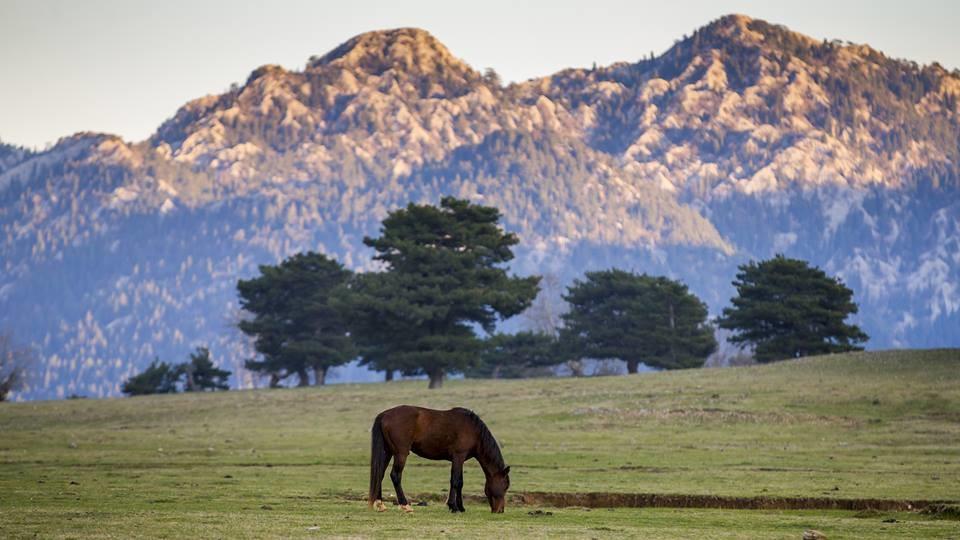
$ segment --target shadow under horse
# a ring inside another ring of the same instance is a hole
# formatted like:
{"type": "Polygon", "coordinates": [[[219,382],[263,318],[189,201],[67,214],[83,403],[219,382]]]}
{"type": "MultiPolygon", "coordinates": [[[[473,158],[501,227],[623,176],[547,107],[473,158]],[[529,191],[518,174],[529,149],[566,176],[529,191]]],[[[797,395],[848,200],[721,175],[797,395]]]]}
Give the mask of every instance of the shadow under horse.
{"type": "Polygon", "coordinates": [[[472,458],[477,459],[486,477],[485,491],[492,513],[503,513],[505,505],[505,496],[509,486],[509,467],[505,465],[499,446],[489,429],[475,413],[465,408],[455,408],[443,411],[404,405],[381,412],[375,419],[372,430],[370,486],[368,499],[370,506],[380,511],[386,510],[382,495],[382,482],[388,464],[393,458],[393,466],[390,475],[400,507],[407,512],[413,511],[402,489],[401,482],[403,469],[410,451],[429,460],[446,460],[451,462],[450,490],[447,505],[451,512],[464,512],[462,493],[464,462],[472,458]]]}

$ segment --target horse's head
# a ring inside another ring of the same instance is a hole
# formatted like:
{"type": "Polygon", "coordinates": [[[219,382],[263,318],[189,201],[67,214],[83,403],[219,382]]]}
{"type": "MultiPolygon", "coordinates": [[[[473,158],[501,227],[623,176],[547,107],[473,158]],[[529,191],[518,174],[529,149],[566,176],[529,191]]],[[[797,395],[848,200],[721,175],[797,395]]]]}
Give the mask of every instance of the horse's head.
{"type": "Polygon", "coordinates": [[[490,475],[487,479],[485,487],[485,493],[493,513],[503,513],[505,506],[505,496],[510,484],[509,475],[510,467],[508,466],[501,471],[490,475]]]}

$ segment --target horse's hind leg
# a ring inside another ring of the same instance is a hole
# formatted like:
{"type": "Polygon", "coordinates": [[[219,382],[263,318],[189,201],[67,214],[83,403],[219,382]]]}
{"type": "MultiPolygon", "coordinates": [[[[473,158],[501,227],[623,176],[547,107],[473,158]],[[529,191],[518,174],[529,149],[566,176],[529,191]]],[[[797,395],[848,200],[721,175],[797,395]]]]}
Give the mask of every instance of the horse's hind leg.
{"type": "Polygon", "coordinates": [[[451,512],[464,512],[462,497],[463,475],[463,468],[464,460],[462,456],[454,456],[452,460],[450,486],[450,490],[447,505],[451,512]]]}
{"type": "Polygon", "coordinates": [[[382,423],[382,415],[378,415],[371,430],[371,451],[370,484],[368,498],[370,506],[380,512],[388,510],[382,501],[382,484],[384,475],[387,467],[390,461],[391,455],[387,448],[382,423]]]}
{"type": "Polygon", "coordinates": [[[389,454],[387,454],[382,466],[377,473],[377,479],[375,500],[372,504],[373,508],[379,512],[383,512],[389,510],[383,502],[382,487],[382,481],[386,471],[387,465],[389,464],[390,458],[389,454]]]}
{"type": "Polygon", "coordinates": [[[399,453],[394,456],[393,465],[390,476],[395,489],[398,502],[402,510],[406,512],[414,512],[405,496],[401,485],[402,473],[408,453],[404,452],[405,453],[399,453]]]}

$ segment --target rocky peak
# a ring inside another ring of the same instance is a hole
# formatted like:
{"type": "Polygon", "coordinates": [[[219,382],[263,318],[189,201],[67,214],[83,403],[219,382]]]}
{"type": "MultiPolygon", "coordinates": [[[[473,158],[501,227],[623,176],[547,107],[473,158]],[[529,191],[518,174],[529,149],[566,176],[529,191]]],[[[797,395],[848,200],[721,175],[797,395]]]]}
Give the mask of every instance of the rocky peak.
{"type": "Polygon", "coordinates": [[[427,31],[415,28],[400,28],[396,29],[369,32],[361,34],[347,41],[322,57],[313,59],[308,63],[308,70],[332,66],[361,72],[372,75],[380,75],[391,69],[413,75],[431,75],[455,73],[461,74],[474,73],[466,63],[452,55],[446,47],[427,31]]]}
{"type": "Polygon", "coordinates": [[[259,67],[252,72],[249,76],[246,83],[248,85],[258,79],[269,76],[282,77],[288,73],[286,69],[278,65],[268,64],[259,67]]]}
{"type": "Polygon", "coordinates": [[[732,14],[721,17],[696,31],[705,35],[712,35],[730,40],[737,40],[745,42],[756,43],[762,42],[764,38],[763,34],[752,29],[751,26],[755,21],[753,18],[739,14],[732,14]]]}
{"type": "Polygon", "coordinates": [[[785,44],[790,44],[793,48],[802,47],[806,48],[822,45],[822,42],[804,34],[791,30],[784,26],[738,14],[730,14],[722,17],[698,29],[692,36],[697,41],[723,48],[723,44],[776,50],[782,49],[785,44]]]}

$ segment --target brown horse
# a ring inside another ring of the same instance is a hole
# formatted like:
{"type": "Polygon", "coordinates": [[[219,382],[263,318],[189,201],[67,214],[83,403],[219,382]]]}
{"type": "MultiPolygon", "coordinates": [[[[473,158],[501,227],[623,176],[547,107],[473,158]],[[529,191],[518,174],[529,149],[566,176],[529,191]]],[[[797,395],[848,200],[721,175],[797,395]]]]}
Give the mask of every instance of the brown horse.
{"type": "Polygon", "coordinates": [[[486,477],[485,493],[493,513],[503,513],[505,505],[505,495],[509,485],[509,468],[505,464],[496,440],[481,419],[472,411],[462,408],[442,411],[403,405],[384,411],[377,416],[373,425],[369,501],[370,506],[382,512],[387,509],[382,500],[382,481],[388,464],[393,457],[393,466],[390,476],[394,486],[398,502],[404,511],[413,512],[401,486],[402,473],[409,451],[430,460],[448,460],[452,462],[449,494],[447,505],[451,512],[464,512],[462,494],[464,461],[476,457],[486,477]]]}

